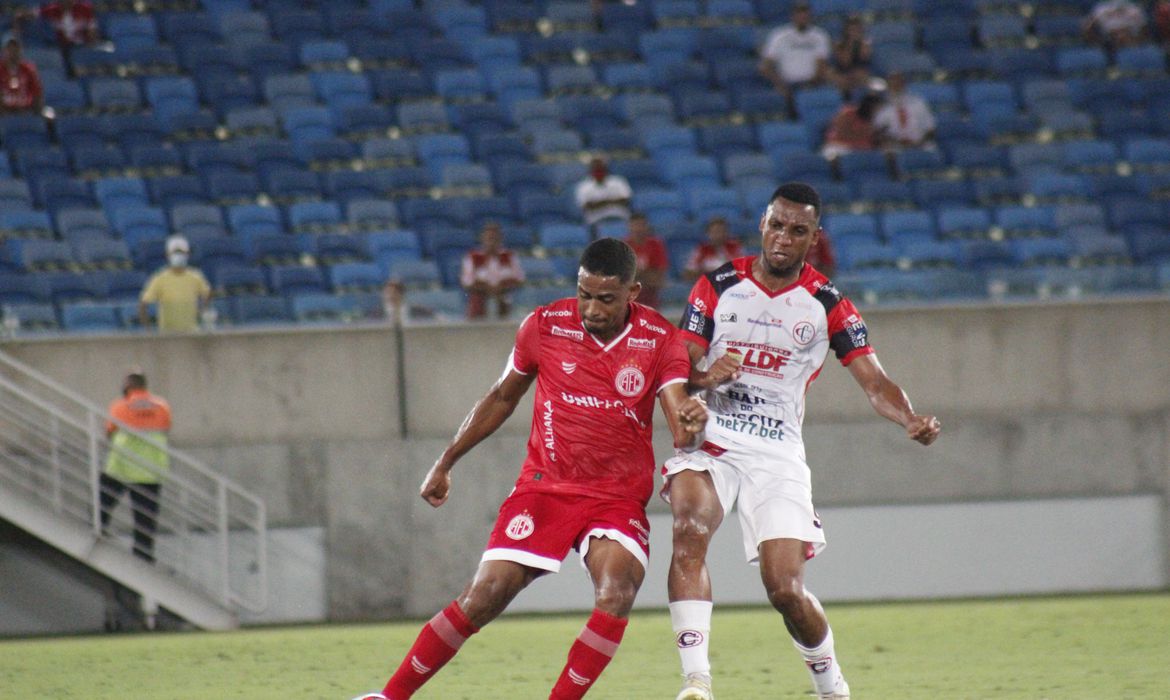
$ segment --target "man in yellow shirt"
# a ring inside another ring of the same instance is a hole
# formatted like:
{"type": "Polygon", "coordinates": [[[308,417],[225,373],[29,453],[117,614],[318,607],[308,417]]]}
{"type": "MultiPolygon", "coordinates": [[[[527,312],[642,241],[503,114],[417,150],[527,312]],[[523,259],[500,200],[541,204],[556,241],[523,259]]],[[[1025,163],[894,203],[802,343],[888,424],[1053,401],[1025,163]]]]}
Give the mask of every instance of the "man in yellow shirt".
{"type": "Polygon", "coordinates": [[[167,267],[157,272],[149,279],[140,296],[138,311],[140,322],[145,328],[149,322],[147,305],[153,303],[158,305],[158,328],[164,332],[191,332],[198,329],[200,313],[210,297],[211,289],[205,277],[198,269],[188,267],[189,247],[188,241],[183,236],[172,236],[166,241],[167,267]]]}

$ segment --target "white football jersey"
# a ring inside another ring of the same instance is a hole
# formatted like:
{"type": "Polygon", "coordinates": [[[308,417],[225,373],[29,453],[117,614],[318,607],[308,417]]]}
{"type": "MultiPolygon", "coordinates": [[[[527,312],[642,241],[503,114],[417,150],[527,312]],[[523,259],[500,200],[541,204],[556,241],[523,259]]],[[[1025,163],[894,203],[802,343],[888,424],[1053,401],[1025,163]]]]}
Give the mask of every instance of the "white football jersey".
{"type": "Polygon", "coordinates": [[[864,321],[852,303],[840,294],[827,278],[806,263],[796,283],[774,292],[757,282],[750,272],[755,256],[738,258],[698,279],[693,288],[681,324],[685,339],[705,348],[707,364],[729,352],[742,354],[741,378],[707,392],[706,398],[711,415],[706,427],[707,451],[715,453],[733,446],[770,451],[780,449],[803,460],[802,425],[807,388],[819,373],[830,347],[844,366],[860,355],[872,353],[864,321]]]}

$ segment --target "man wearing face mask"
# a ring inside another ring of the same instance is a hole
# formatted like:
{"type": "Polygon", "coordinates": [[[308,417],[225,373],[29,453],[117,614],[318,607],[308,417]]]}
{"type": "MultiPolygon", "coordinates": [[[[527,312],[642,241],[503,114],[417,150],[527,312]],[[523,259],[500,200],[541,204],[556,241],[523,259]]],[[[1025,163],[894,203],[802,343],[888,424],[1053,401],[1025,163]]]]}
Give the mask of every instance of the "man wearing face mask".
{"type": "Polygon", "coordinates": [[[201,310],[210,298],[211,290],[207,280],[199,270],[188,266],[190,247],[185,237],[175,235],[168,238],[166,243],[167,267],[155,273],[148,281],[140,297],[138,311],[140,322],[145,328],[149,321],[147,305],[153,303],[158,305],[158,329],[164,332],[191,332],[197,330],[201,310]]]}
{"type": "Polygon", "coordinates": [[[596,225],[606,220],[627,220],[631,217],[630,202],[632,191],[628,181],[624,177],[610,173],[605,159],[595,156],[590,163],[590,174],[576,185],[575,200],[582,213],[585,224],[596,234],[596,225]]]}

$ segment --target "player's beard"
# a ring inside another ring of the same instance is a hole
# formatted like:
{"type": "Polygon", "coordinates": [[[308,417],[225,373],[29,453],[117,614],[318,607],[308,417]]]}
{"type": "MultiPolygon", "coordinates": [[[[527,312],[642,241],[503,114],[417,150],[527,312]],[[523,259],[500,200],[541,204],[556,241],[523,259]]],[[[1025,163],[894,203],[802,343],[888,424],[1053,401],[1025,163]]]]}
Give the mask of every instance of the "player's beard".
{"type": "Polygon", "coordinates": [[[782,267],[777,267],[771,263],[769,256],[763,253],[760,258],[766,272],[770,275],[779,278],[786,278],[790,276],[795,276],[802,268],[804,264],[804,256],[802,255],[789,265],[782,267]]]}

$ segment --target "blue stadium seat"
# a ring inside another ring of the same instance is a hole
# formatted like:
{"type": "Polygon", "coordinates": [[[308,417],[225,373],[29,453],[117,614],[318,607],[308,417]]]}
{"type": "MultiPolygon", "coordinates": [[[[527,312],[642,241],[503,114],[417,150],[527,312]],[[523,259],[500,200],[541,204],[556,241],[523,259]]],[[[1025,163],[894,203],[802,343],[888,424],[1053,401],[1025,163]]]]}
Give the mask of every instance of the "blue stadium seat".
{"type": "Polygon", "coordinates": [[[6,212],[18,209],[33,209],[33,201],[27,184],[23,180],[7,179],[0,179],[0,211],[6,212]]]}
{"type": "Polygon", "coordinates": [[[47,213],[42,211],[35,211],[30,208],[18,208],[11,206],[0,196],[0,230],[0,239],[13,238],[53,238],[53,229],[51,221],[47,213]]]}
{"type": "Polygon", "coordinates": [[[1049,207],[1006,206],[997,208],[994,216],[996,226],[1003,230],[1004,235],[1009,238],[1028,237],[1049,237],[1056,234],[1053,209],[1049,207]]]}
{"type": "Polygon", "coordinates": [[[145,182],[141,178],[131,177],[110,177],[97,180],[93,183],[94,196],[107,214],[123,206],[147,206],[149,201],[145,182]]]}
{"type": "Polygon", "coordinates": [[[517,201],[517,209],[521,220],[537,228],[550,223],[576,223],[580,215],[573,205],[564,197],[560,196],[534,193],[521,194],[517,201]]]}
{"type": "Polygon", "coordinates": [[[1022,267],[1036,267],[1057,265],[1066,266],[1073,254],[1073,250],[1068,241],[1060,238],[1029,238],[1013,240],[1010,245],[1012,256],[1016,264],[1022,267]]]}
{"type": "Polygon", "coordinates": [[[132,247],[142,240],[162,241],[171,231],[164,212],[160,208],[142,207],[135,206],[116,209],[110,213],[110,219],[115,231],[132,247]]]}
{"type": "Polygon", "coordinates": [[[320,268],[298,265],[292,266],[282,266],[269,268],[268,272],[270,288],[277,294],[287,295],[328,291],[323,272],[320,268]]]}
{"type": "Polygon", "coordinates": [[[402,284],[408,291],[413,290],[435,288],[440,286],[441,280],[437,264],[430,260],[408,260],[400,259],[391,264],[388,271],[388,277],[402,284]]]}
{"type": "Polygon", "coordinates": [[[880,243],[851,240],[847,244],[838,246],[838,256],[840,260],[840,266],[843,270],[850,271],[877,269],[895,269],[898,264],[898,251],[894,247],[880,244],[880,243]]]}
{"type": "Polygon", "coordinates": [[[1084,177],[1076,175],[1066,175],[1054,173],[1039,173],[1027,178],[1029,188],[1038,203],[1047,204],[1061,204],[1088,201],[1091,197],[1090,189],[1084,177]]]}
{"type": "Polygon", "coordinates": [[[331,201],[305,201],[292,204],[287,208],[287,214],[290,230],[295,233],[324,233],[337,231],[344,223],[339,204],[331,201]]]}
{"type": "Polygon", "coordinates": [[[925,209],[934,209],[940,207],[963,207],[975,204],[970,184],[965,181],[941,181],[919,180],[912,183],[915,201],[918,206],[925,209]]]}
{"type": "Polygon", "coordinates": [[[860,241],[874,243],[880,243],[877,226],[877,222],[874,216],[869,214],[834,214],[825,217],[822,222],[823,227],[829,234],[834,243],[841,243],[845,241],[860,241]]]}
{"type": "Polygon", "coordinates": [[[898,245],[899,267],[905,266],[914,270],[924,269],[957,268],[961,262],[959,244],[952,242],[945,242],[916,237],[906,238],[898,245]]]}
{"type": "Polygon", "coordinates": [[[340,114],[343,109],[369,105],[373,98],[373,92],[369,80],[365,75],[346,72],[328,72],[326,73],[313,73],[311,77],[315,92],[321,101],[331,108],[334,114],[340,114]]]}
{"type": "Polygon", "coordinates": [[[1092,47],[1059,48],[1056,57],[1056,67],[1059,74],[1063,77],[1067,78],[1100,76],[1104,74],[1108,68],[1108,58],[1103,49],[1092,47]]]}
{"type": "Polygon", "coordinates": [[[632,205],[635,210],[644,214],[655,225],[660,225],[685,221],[687,211],[684,199],[680,192],[673,190],[639,190],[633,190],[632,205]]]}
{"type": "Polygon", "coordinates": [[[73,242],[86,238],[104,237],[109,238],[112,234],[109,223],[101,209],[77,208],[58,211],[55,216],[57,229],[63,239],[73,242]]]}
{"type": "Polygon", "coordinates": [[[224,265],[215,269],[211,275],[215,289],[218,294],[227,296],[246,295],[262,295],[268,293],[268,287],[262,270],[256,267],[224,265]]]}
{"type": "Polygon", "coordinates": [[[541,246],[550,251],[569,251],[575,254],[584,249],[589,243],[591,239],[589,232],[585,227],[579,224],[551,223],[539,227],[539,242],[541,246]]]}
{"type": "Polygon", "coordinates": [[[236,323],[245,325],[252,324],[267,324],[291,322],[293,319],[285,299],[281,297],[259,296],[238,296],[231,299],[232,320],[236,323]]]}
{"type": "Polygon", "coordinates": [[[75,303],[64,305],[61,310],[61,319],[64,330],[72,332],[113,332],[121,330],[122,326],[119,314],[119,305],[115,303],[75,303]]]}
{"type": "Polygon", "coordinates": [[[245,241],[249,241],[260,235],[278,235],[284,233],[284,229],[280,211],[277,207],[257,204],[230,205],[226,210],[229,228],[234,235],[245,241]]]}
{"type": "Polygon", "coordinates": [[[445,108],[441,104],[428,102],[418,102],[400,104],[397,109],[398,123],[404,133],[417,134],[449,131],[450,126],[445,108]]]}
{"type": "Polygon", "coordinates": [[[313,237],[315,256],[320,264],[329,265],[352,262],[366,261],[370,259],[364,241],[350,234],[324,234],[313,237]]]}
{"type": "Polygon", "coordinates": [[[985,208],[940,208],[937,215],[938,235],[943,239],[986,238],[991,227],[991,216],[985,208]]]}
{"type": "Polygon", "coordinates": [[[192,202],[177,203],[170,208],[170,215],[171,223],[176,232],[189,238],[208,236],[226,236],[226,228],[220,208],[214,205],[192,202]]]}
{"type": "Polygon", "coordinates": [[[142,109],[142,102],[137,83],[131,80],[116,78],[97,78],[88,80],[89,104],[92,111],[101,112],[123,112],[136,111],[142,109]]]}

